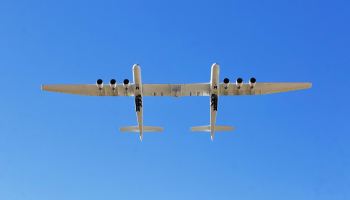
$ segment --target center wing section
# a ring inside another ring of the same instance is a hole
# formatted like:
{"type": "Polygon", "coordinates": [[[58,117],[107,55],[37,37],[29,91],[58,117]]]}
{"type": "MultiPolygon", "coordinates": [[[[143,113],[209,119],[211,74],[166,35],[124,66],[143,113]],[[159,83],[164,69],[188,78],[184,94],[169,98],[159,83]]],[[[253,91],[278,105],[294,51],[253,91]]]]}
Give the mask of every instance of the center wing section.
{"type": "Polygon", "coordinates": [[[143,84],[143,96],[171,96],[175,97],[188,96],[209,96],[210,90],[210,84],[208,83],[196,83],[192,84],[143,84]]]}

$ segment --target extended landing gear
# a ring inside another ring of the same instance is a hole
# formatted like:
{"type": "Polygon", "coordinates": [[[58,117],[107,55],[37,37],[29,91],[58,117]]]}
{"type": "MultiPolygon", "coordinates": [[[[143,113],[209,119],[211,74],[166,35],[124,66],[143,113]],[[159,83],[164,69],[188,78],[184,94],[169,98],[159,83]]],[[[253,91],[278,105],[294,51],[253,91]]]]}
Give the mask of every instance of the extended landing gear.
{"type": "Polygon", "coordinates": [[[142,106],[142,96],[140,95],[136,95],[135,98],[136,112],[140,112],[140,110],[142,106]]]}
{"type": "Polygon", "coordinates": [[[211,106],[213,106],[213,110],[216,111],[217,111],[218,101],[218,95],[216,94],[212,94],[211,97],[211,106]]]}

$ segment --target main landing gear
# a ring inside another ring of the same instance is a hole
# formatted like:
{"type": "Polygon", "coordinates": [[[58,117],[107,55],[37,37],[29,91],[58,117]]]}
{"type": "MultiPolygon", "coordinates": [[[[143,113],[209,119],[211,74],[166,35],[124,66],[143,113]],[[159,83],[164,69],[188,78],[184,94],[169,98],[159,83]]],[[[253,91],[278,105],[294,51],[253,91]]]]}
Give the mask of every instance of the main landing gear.
{"type": "Polygon", "coordinates": [[[211,97],[211,106],[213,106],[213,110],[216,111],[217,111],[218,101],[218,95],[216,94],[212,94],[211,97]]]}
{"type": "Polygon", "coordinates": [[[136,111],[139,112],[140,112],[140,110],[142,106],[142,96],[140,95],[136,95],[135,98],[136,111]]]}

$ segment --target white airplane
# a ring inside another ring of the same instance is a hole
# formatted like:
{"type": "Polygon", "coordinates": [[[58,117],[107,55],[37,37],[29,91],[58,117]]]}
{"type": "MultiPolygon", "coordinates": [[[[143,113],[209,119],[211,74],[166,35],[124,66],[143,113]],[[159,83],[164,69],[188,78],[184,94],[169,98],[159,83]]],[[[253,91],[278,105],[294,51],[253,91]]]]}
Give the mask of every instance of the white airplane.
{"type": "Polygon", "coordinates": [[[231,85],[228,78],[223,79],[223,83],[219,83],[219,65],[214,63],[211,68],[211,78],[209,83],[174,84],[142,84],[141,77],[141,69],[138,64],[134,64],[132,68],[133,74],[133,82],[131,85],[128,79],[124,79],[123,84],[117,84],[116,79],[111,79],[108,85],[104,85],[102,80],[98,79],[95,84],[66,84],[42,85],[42,90],[72,94],[91,96],[134,96],[135,100],[135,107],[138,126],[132,126],[124,127],[119,130],[122,132],[134,132],[139,133],[139,137],[142,142],[144,132],[159,132],[163,131],[163,128],[154,126],[143,126],[143,111],[142,96],[171,96],[175,97],[188,96],[210,96],[210,124],[205,126],[196,126],[191,128],[192,131],[199,131],[210,132],[211,141],[213,140],[216,131],[230,131],[234,128],[230,126],[220,126],[216,125],[216,121],[219,96],[252,95],[257,95],[277,93],[311,88],[312,84],[310,83],[256,83],[256,78],[250,78],[249,83],[244,84],[242,78],[237,78],[235,83],[231,85]]]}

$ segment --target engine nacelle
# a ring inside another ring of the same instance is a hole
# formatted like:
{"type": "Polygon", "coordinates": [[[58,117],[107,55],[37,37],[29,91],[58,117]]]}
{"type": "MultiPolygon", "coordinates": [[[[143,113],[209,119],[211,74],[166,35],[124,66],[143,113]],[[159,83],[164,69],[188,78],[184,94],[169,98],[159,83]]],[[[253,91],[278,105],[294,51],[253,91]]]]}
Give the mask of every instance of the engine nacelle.
{"type": "Polygon", "coordinates": [[[243,79],[241,78],[237,78],[236,81],[236,85],[238,89],[242,87],[243,83],[243,79]]]}
{"type": "Polygon", "coordinates": [[[251,79],[250,77],[249,84],[252,89],[253,87],[254,89],[254,87],[256,84],[256,78],[252,77],[251,79]]]}
{"type": "Polygon", "coordinates": [[[128,79],[124,79],[123,84],[125,88],[128,88],[129,84],[129,80],[128,79]]]}
{"type": "Polygon", "coordinates": [[[115,79],[111,79],[110,82],[110,86],[113,90],[116,89],[117,85],[117,83],[115,79]]]}
{"type": "Polygon", "coordinates": [[[98,79],[96,82],[97,87],[100,89],[104,88],[103,87],[103,80],[102,79],[98,79]]]}
{"type": "Polygon", "coordinates": [[[224,78],[223,83],[224,81],[224,89],[227,89],[229,85],[230,81],[228,78],[224,78]]]}

